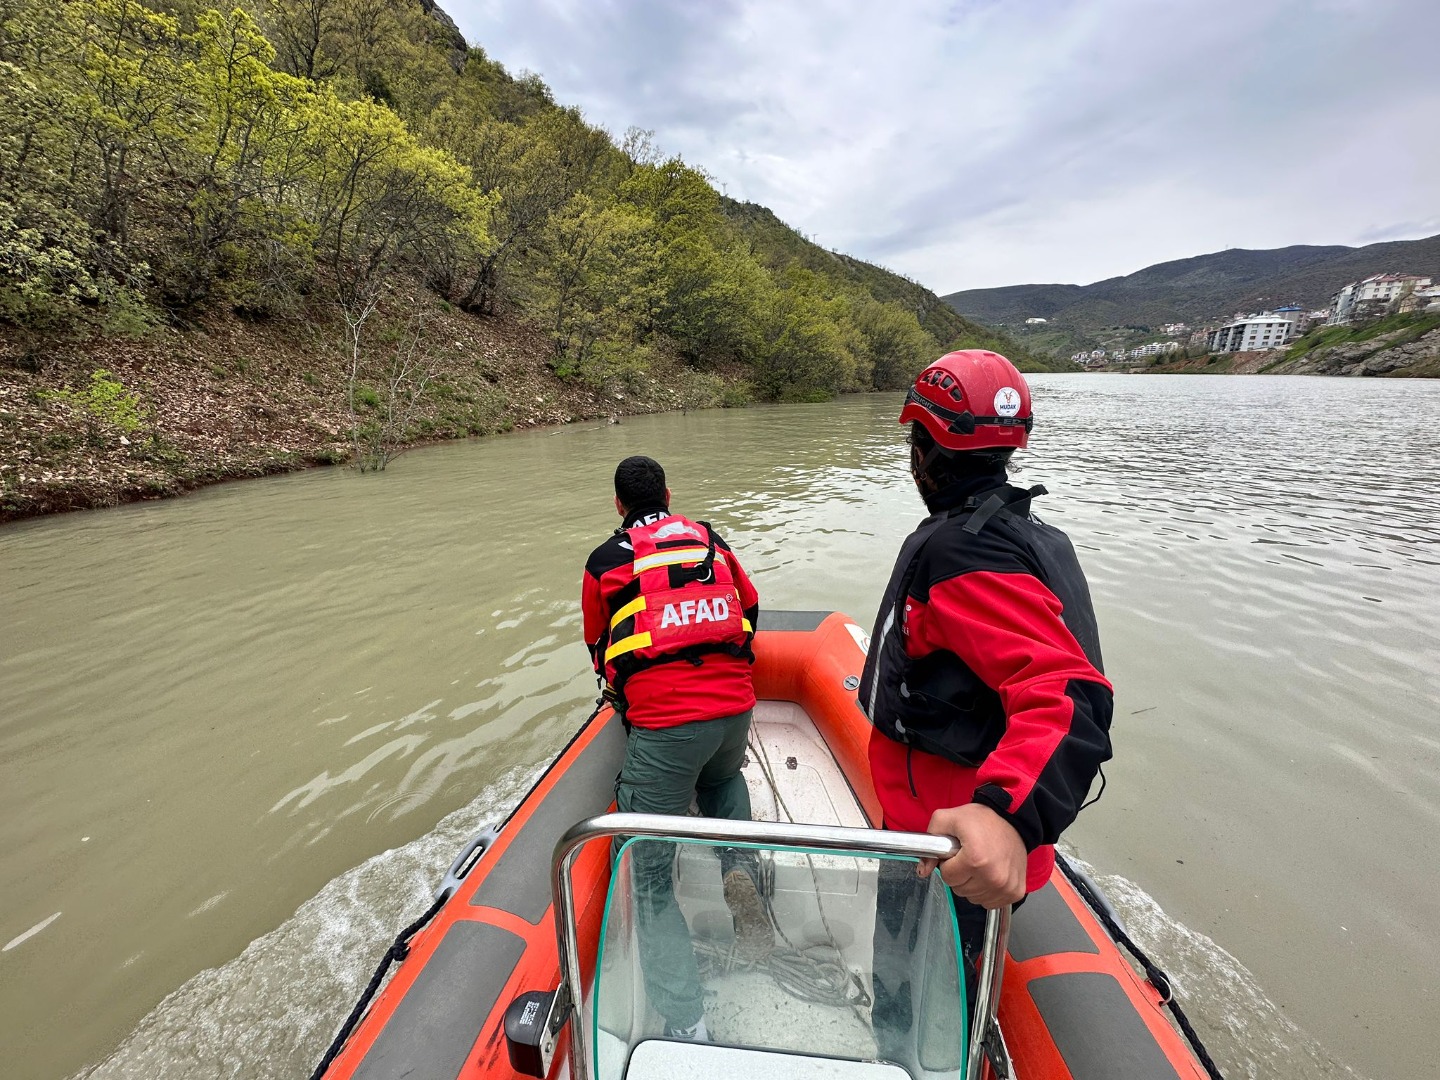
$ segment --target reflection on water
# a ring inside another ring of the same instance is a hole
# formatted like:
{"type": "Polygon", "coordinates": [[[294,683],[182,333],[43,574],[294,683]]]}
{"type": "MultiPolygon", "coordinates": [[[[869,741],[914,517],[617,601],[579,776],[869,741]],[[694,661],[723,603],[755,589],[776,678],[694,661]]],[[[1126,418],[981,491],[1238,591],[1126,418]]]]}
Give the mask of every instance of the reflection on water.
{"type": "MultiPolygon", "coordinates": [[[[648,451],[666,463],[679,510],[709,519],[736,544],[770,607],[839,607],[869,622],[899,541],[920,515],[889,397],[842,403],[635,419],[417,451],[374,478],[329,470],[220,487],[177,501],[11,526],[0,537],[0,941],[0,1050],[14,1076],[57,1078],[107,1055],[172,990],[101,1074],[215,1076],[302,1077],[388,937],[422,898],[467,827],[496,814],[567,737],[595,694],[579,638],[578,579],[583,557],[615,524],[607,488],[615,461],[648,451]]],[[[1087,860],[1144,887],[1189,934],[1212,938],[1246,965],[1271,999],[1340,1058],[1377,1077],[1427,1076],[1440,956],[1435,827],[1440,817],[1440,483],[1440,385],[1358,380],[1048,376],[1035,379],[1038,432],[1018,480],[1051,488],[1036,510],[1072,533],[1090,575],[1117,695],[1116,750],[1107,796],[1071,832],[1087,860]]],[[[1324,1054],[1197,965],[1185,988],[1236,1075],[1341,1076],[1324,1054]]]]}

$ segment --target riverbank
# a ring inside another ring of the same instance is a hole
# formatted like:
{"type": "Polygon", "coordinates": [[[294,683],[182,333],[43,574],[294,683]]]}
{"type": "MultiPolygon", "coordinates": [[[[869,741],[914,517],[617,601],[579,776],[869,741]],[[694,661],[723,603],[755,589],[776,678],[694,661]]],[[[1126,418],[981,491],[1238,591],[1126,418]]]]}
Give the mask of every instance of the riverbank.
{"type": "Polygon", "coordinates": [[[1376,324],[1354,327],[1323,327],[1302,338],[1282,352],[1273,350],[1212,354],[1159,363],[1139,370],[1156,374],[1267,374],[1407,378],[1440,378],[1440,316],[1417,314],[1394,317],[1376,324]]]}
{"type": "MultiPolygon", "coordinates": [[[[256,323],[229,314],[209,317],[186,329],[157,327],[140,339],[62,342],[26,353],[18,340],[0,338],[0,521],[177,495],[214,482],[347,462],[352,456],[349,370],[343,323],[325,311],[256,323]]],[[[749,403],[751,393],[743,367],[697,372],[670,356],[651,356],[646,370],[617,374],[600,385],[558,376],[547,362],[552,353],[547,335],[515,314],[475,318],[417,290],[414,295],[393,296],[367,331],[373,350],[411,357],[411,383],[425,380],[402,447],[582,420],[749,403]],[[428,305],[421,320],[413,318],[417,301],[428,305]]],[[[387,387],[360,386],[357,409],[360,422],[380,422],[389,406],[387,387]]]]}

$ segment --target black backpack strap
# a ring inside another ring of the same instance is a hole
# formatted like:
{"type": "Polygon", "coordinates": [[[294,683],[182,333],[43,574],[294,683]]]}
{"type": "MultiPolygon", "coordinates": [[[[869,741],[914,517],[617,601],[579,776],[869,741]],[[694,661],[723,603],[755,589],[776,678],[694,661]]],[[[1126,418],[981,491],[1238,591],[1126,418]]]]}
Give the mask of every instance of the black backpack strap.
{"type": "Polygon", "coordinates": [[[688,569],[677,566],[671,568],[671,584],[677,587],[692,582],[704,584],[713,580],[713,565],[717,552],[716,534],[708,522],[696,522],[705,529],[708,542],[708,549],[705,558],[688,569]]]}
{"type": "Polygon", "coordinates": [[[977,509],[970,515],[962,527],[963,531],[972,534],[979,534],[992,516],[1006,506],[1008,500],[1002,495],[998,493],[992,495],[977,509]]]}
{"type": "Polygon", "coordinates": [[[962,527],[963,531],[973,535],[979,534],[995,513],[1020,503],[1028,504],[1032,499],[1049,493],[1043,485],[1035,485],[1028,489],[1013,489],[997,492],[989,496],[970,516],[962,527]]]}

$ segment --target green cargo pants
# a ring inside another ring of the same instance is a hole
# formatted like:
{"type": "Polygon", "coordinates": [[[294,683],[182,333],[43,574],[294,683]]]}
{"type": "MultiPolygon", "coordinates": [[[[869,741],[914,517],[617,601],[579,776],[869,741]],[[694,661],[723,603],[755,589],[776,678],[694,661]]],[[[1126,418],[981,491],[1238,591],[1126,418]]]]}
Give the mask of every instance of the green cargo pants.
{"type": "MultiPolygon", "coordinates": [[[[753,710],[741,714],[662,729],[631,728],[627,737],[625,760],[617,785],[617,807],[622,812],[685,815],[694,799],[704,817],[750,820],[751,808],[747,787],[741,772],[753,710]]],[[[649,1000],[671,1027],[691,1027],[703,1017],[701,985],[689,931],[672,890],[675,846],[668,842],[636,840],[631,849],[641,967],[649,1000]]],[[[752,861],[731,849],[720,849],[722,873],[752,861]]]]}

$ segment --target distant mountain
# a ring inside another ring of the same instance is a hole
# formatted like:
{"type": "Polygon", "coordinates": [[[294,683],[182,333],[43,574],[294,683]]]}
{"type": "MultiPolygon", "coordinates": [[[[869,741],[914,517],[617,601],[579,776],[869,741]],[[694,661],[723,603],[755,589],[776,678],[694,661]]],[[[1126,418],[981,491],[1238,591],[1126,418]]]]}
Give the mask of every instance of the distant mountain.
{"type": "Polygon", "coordinates": [[[1268,250],[1234,249],[1150,266],[1131,274],[1086,285],[1032,284],[955,292],[942,298],[961,315],[1012,331],[1023,327],[1027,318],[1039,317],[1049,320],[1046,331],[1054,348],[1071,341],[1083,343],[1108,327],[1157,327],[1166,322],[1186,322],[1194,326],[1225,318],[1239,311],[1256,311],[1289,303],[1314,308],[1327,305],[1331,296],[1348,281],[1387,271],[1440,275],[1440,234],[1425,239],[1382,243],[1356,248],[1341,246],[1297,246],[1268,250]]]}

